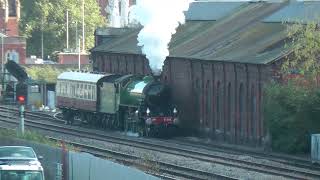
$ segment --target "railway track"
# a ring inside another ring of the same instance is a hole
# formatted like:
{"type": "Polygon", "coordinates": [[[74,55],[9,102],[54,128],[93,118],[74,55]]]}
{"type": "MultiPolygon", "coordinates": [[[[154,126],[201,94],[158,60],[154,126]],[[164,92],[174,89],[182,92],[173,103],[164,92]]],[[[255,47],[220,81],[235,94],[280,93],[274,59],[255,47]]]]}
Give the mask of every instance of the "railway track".
{"type": "Polygon", "coordinates": [[[320,172],[320,166],[311,163],[311,159],[309,158],[304,158],[283,154],[273,153],[269,153],[258,151],[258,152],[251,149],[238,148],[212,143],[205,143],[197,141],[191,140],[187,140],[184,138],[175,138],[175,139],[170,141],[170,142],[182,145],[188,145],[192,147],[197,148],[219,152],[228,153],[238,155],[247,155],[254,158],[265,159],[283,164],[311,170],[318,171],[320,172]]]}
{"type": "MultiPolygon", "coordinates": [[[[223,175],[199,170],[177,165],[165,162],[152,160],[148,159],[143,159],[139,157],[132,154],[124,153],[103,148],[74,142],[63,140],[64,142],[73,146],[74,147],[81,149],[82,152],[87,152],[101,158],[111,158],[115,160],[124,164],[131,165],[138,167],[145,170],[150,169],[150,166],[155,166],[156,172],[147,172],[163,179],[179,179],[183,178],[188,179],[197,179],[204,180],[209,179],[236,180],[237,178],[230,177],[223,175]]],[[[46,124],[37,124],[34,122],[26,119],[25,124],[30,127],[38,129],[47,130],[67,134],[67,131],[60,130],[56,129],[49,129],[53,126],[46,127],[46,124]]],[[[18,121],[16,121],[10,116],[0,114],[0,121],[14,124],[18,125],[18,121]]],[[[56,141],[63,141],[57,138],[51,137],[47,137],[50,139],[56,141]]],[[[40,116],[32,114],[33,117],[38,117],[40,116]]],[[[10,114],[15,115],[16,113],[10,114]]],[[[68,133],[71,135],[73,133],[68,133]]]]}
{"type": "MultiPolygon", "coordinates": [[[[233,158],[220,156],[201,151],[196,151],[188,148],[181,145],[176,144],[172,144],[165,142],[161,143],[157,142],[156,143],[149,139],[137,139],[122,137],[117,137],[97,132],[86,131],[63,126],[58,124],[54,124],[31,120],[27,118],[26,125],[35,128],[45,129],[51,131],[73,135],[107,142],[140,148],[176,155],[192,158],[206,162],[209,162],[237,168],[245,169],[245,170],[257,172],[279,176],[291,179],[319,179],[320,175],[319,171],[312,170],[308,169],[303,169],[300,167],[290,167],[292,168],[285,167],[275,166],[247,161],[233,158]]],[[[5,111],[9,112],[11,110],[1,107],[1,111],[5,111]]],[[[14,124],[14,121],[10,120],[4,120],[2,115],[1,121],[9,121],[14,124]]],[[[42,116],[33,114],[32,117],[35,118],[38,116],[39,120],[42,116]]],[[[51,118],[47,117],[47,121],[51,118]]],[[[50,121],[53,121],[52,117],[50,121]]]]}

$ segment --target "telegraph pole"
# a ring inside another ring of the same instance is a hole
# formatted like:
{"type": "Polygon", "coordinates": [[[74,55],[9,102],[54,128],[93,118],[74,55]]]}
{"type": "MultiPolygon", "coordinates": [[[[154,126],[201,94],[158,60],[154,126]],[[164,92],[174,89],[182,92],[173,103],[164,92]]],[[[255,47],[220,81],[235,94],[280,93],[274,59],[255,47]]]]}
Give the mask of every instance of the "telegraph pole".
{"type": "Polygon", "coordinates": [[[85,49],[85,31],[84,16],[84,0],[82,0],[82,50],[84,53],[85,49]]]}
{"type": "Polygon", "coordinates": [[[42,28],[41,26],[41,55],[43,61],[44,55],[44,44],[43,29],[43,22],[44,24],[43,20],[43,16],[41,22],[42,26],[41,24],[42,28]]]}
{"type": "Polygon", "coordinates": [[[78,63],[79,73],[81,69],[81,50],[80,45],[81,47],[81,41],[79,37],[79,41],[78,54],[78,63]]]}
{"type": "Polygon", "coordinates": [[[66,13],[67,24],[67,28],[66,37],[67,35],[66,39],[67,43],[66,41],[67,45],[66,43],[67,49],[68,51],[69,49],[69,14],[68,9],[66,13]]]}

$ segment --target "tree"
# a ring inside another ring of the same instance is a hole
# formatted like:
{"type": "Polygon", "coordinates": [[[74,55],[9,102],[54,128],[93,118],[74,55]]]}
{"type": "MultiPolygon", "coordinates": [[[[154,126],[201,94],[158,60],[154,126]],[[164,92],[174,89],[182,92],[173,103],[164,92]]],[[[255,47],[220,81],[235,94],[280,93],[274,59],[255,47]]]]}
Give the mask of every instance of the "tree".
{"type": "Polygon", "coordinates": [[[320,71],[320,26],[318,22],[310,22],[306,24],[299,23],[288,26],[288,35],[290,42],[286,46],[291,49],[292,49],[292,53],[288,56],[282,67],[285,73],[291,70],[298,70],[304,73],[314,75],[319,75],[320,71]]]}
{"type": "MultiPolygon", "coordinates": [[[[55,51],[62,51],[66,46],[66,12],[69,11],[69,43],[70,47],[75,48],[77,47],[76,28],[78,29],[78,34],[80,38],[82,35],[82,4],[81,6],[82,0],[35,0],[31,1],[27,0],[22,0],[21,3],[22,8],[21,11],[21,15],[20,26],[21,34],[27,37],[27,55],[41,55],[41,38],[43,32],[44,52],[45,57],[55,51]],[[77,21],[77,27],[76,26],[77,21]]],[[[100,14],[99,6],[95,0],[85,0],[85,42],[86,49],[93,47],[94,41],[94,31],[98,26],[102,26],[106,24],[105,20],[100,14]]]]}

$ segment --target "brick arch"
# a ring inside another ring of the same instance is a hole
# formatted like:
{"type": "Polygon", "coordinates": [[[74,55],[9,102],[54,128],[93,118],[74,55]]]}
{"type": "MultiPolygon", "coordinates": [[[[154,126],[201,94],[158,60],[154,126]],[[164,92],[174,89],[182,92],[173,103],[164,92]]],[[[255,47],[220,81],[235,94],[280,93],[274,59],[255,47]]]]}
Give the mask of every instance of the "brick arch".
{"type": "Polygon", "coordinates": [[[239,88],[238,105],[239,109],[239,119],[238,124],[236,128],[236,131],[239,131],[238,136],[243,136],[245,132],[245,91],[244,87],[245,88],[243,83],[240,83],[239,88]]]}
{"type": "Polygon", "coordinates": [[[216,104],[215,102],[216,106],[216,129],[219,130],[221,129],[221,124],[222,126],[221,121],[222,121],[221,118],[222,108],[221,104],[222,104],[223,97],[221,97],[221,82],[219,81],[217,82],[216,91],[216,104]]]}
{"type": "Polygon", "coordinates": [[[210,117],[211,112],[211,108],[212,104],[211,101],[212,97],[210,80],[208,80],[206,81],[205,90],[205,109],[204,107],[205,111],[205,126],[206,128],[210,128],[209,125],[210,125],[211,115],[210,117]]]}
{"type": "Polygon", "coordinates": [[[226,107],[227,109],[226,124],[225,131],[230,133],[231,129],[232,124],[231,126],[232,121],[231,123],[232,117],[232,107],[231,109],[232,103],[231,97],[232,95],[232,91],[231,93],[232,89],[231,82],[229,82],[227,88],[227,94],[226,105],[227,103],[226,107]]]}
{"type": "Polygon", "coordinates": [[[256,88],[254,84],[251,85],[251,90],[250,101],[251,99],[250,106],[250,134],[252,138],[256,137],[257,133],[257,97],[256,88]]]}

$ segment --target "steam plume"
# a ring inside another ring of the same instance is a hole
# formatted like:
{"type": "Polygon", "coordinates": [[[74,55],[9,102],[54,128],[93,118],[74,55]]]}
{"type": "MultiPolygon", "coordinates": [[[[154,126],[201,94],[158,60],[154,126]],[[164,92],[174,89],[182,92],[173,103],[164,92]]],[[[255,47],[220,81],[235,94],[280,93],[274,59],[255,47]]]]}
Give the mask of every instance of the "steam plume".
{"type": "Polygon", "coordinates": [[[176,33],[176,29],[179,25],[185,23],[185,17],[183,12],[188,10],[191,0],[137,0],[137,4],[131,8],[130,13],[130,20],[131,22],[135,20],[139,22],[143,27],[143,28],[138,35],[138,46],[142,46],[142,51],[146,56],[149,61],[150,66],[153,72],[153,74],[158,75],[161,73],[163,64],[164,61],[169,54],[168,45],[171,39],[172,35],[176,33]]]}

